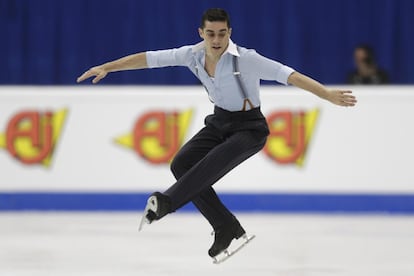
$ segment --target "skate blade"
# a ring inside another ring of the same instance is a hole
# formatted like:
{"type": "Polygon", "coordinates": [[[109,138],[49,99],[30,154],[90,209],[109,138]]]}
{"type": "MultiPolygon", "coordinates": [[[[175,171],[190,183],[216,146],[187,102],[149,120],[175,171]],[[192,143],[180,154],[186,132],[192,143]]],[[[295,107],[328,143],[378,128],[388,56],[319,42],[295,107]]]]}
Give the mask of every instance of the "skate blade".
{"type": "Polygon", "coordinates": [[[157,201],[155,196],[150,196],[152,197],[149,197],[145,208],[139,225],[138,231],[141,231],[143,228],[145,224],[151,224],[151,220],[150,222],[147,218],[148,211],[150,210],[154,212],[156,212],[156,211],[158,207],[157,201]]]}
{"type": "Polygon", "coordinates": [[[242,243],[237,246],[238,245],[234,246],[233,245],[234,240],[232,243],[228,248],[218,255],[214,257],[213,258],[213,263],[215,264],[219,264],[225,261],[238,252],[244,247],[252,240],[255,238],[255,235],[250,235],[250,236],[246,234],[241,237],[242,241],[242,243]]]}

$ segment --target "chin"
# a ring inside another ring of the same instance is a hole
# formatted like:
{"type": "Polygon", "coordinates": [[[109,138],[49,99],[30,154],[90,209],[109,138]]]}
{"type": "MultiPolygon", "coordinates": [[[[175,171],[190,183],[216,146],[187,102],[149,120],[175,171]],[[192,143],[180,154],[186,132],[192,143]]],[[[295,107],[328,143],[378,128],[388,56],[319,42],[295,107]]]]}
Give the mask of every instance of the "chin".
{"type": "Polygon", "coordinates": [[[222,54],[224,53],[224,49],[222,47],[217,49],[213,48],[212,51],[213,52],[221,55],[222,54]]]}

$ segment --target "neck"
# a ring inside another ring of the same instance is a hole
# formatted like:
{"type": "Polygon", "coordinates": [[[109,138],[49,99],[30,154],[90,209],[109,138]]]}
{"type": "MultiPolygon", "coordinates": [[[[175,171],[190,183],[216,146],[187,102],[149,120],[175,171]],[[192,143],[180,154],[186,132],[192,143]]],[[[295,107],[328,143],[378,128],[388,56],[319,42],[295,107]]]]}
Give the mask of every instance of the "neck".
{"type": "Polygon", "coordinates": [[[215,55],[211,53],[207,52],[206,53],[206,59],[209,59],[207,60],[217,63],[220,58],[222,54],[218,55],[215,55]]]}

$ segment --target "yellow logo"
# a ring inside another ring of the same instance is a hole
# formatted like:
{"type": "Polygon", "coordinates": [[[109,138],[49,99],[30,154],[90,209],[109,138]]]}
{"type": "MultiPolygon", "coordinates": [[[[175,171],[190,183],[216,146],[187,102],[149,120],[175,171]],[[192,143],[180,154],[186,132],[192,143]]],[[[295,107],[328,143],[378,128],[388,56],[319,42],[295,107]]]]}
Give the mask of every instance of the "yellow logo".
{"type": "Polygon", "coordinates": [[[125,147],[134,149],[135,152],[144,159],[153,164],[162,164],[169,163],[178,151],[183,141],[188,129],[192,115],[192,110],[188,110],[183,112],[174,112],[154,111],[146,113],[137,119],[133,129],[133,132],[116,138],[114,142],[125,147]]]}
{"type": "Polygon", "coordinates": [[[307,112],[303,111],[296,112],[288,111],[277,111],[267,116],[270,133],[267,143],[264,149],[265,154],[273,160],[281,164],[295,164],[298,166],[303,166],[307,147],[313,134],[315,125],[319,114],[319,110],[315,109],[307,112]]]}
{"type": "Polygon", "coordinates": [[[36,111],[23,111],[13,116],[8,123],[5,134],[0,134],[0,148],[4,148],[15,158],[24,164],[40,164],[46,167],[50,166],[54,150],[56,143],[60,136],[66,116],[67,110],[61,110],[54,113],[50,111],[43,112],[43,113],[36,111]]]}

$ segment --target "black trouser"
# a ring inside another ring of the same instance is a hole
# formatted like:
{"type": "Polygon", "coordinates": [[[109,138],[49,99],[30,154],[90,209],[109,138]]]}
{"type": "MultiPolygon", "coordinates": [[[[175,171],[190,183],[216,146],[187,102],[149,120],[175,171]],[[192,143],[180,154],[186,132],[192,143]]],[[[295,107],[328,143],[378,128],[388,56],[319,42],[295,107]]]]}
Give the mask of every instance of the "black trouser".
{"type": "Polygon", "coordinates": [[[216,229],[233,218],[231,212],[224,206],[211,186],[227,173],[242,162],[262,149],[269,133],[266,121],[259,108],[246,111],[230,112],[215,106],[214,114],[207,116],[205,120],[205,127],[198,132],[195,136],[182,147],[175,157],[171,165],[171,170],[178,181],[163,193],[170,197],[173,211],[192,201],[212,226],[216,229]]]}

